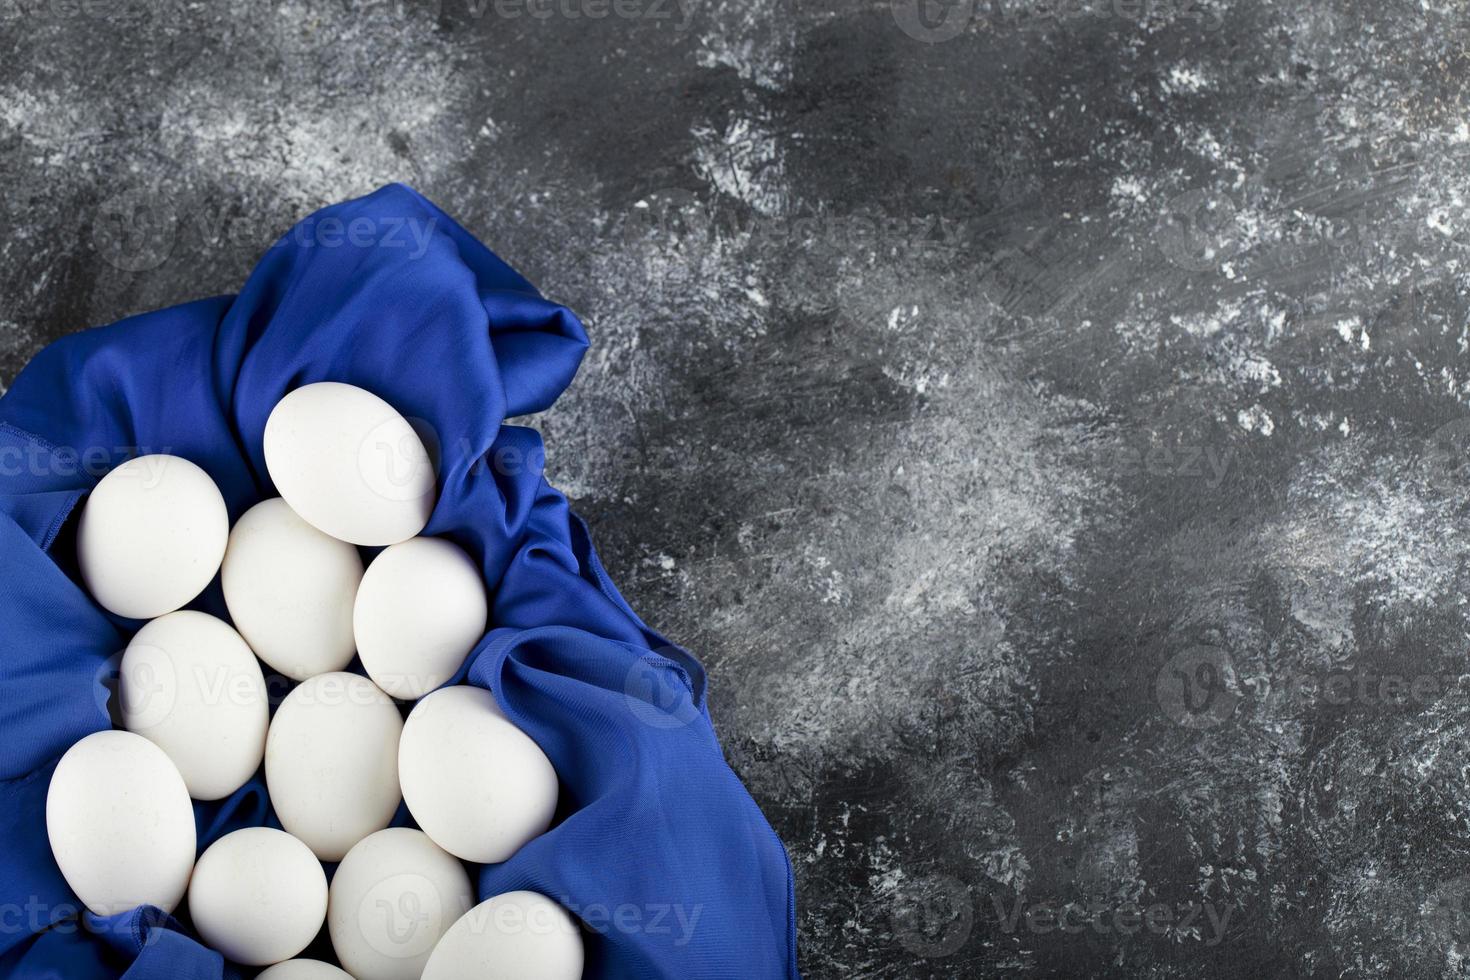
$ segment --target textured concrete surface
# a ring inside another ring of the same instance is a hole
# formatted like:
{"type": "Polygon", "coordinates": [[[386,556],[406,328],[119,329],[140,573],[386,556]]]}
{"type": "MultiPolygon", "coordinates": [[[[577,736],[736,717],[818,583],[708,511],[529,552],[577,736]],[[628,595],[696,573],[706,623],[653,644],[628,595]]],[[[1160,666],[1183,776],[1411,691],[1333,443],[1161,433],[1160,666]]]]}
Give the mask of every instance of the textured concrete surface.
{"type": "Polygon", "coordinates": [[[5,0],[0,5],[0,381],[53,336],[138,311],[237,288],[259,252],[297,216],[394,178],[413,182],[589,323],[595,346],[572,392],[536,423],[550,439],[552,475],[592,522],[608,566],[646,618],[705,657],[713,678],[712,709],[733,763],[787,842],[797,872],[802,966],[810,978],[1010,976],[1461,976],[1470,950],[1470,705],[1466,698],[1470,521],[1464,486],[1470,431],[1468,13],[1463,2],[1116,0],[886,2],[778,0],[560,0],[532,9],[492,0],[258,2],[5,0]],[[152,215],[119,246],[117,215],[152,215]]]}

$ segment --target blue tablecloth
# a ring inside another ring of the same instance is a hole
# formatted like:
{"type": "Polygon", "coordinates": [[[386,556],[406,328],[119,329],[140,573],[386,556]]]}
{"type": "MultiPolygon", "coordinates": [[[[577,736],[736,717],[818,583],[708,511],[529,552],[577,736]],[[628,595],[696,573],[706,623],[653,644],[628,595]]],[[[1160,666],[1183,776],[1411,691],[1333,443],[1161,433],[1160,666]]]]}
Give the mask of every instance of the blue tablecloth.
{"type": "MultiPolygon", "coordinates": [[[[239,295],[186,304],[66,337],[38,353],[0,402],[0,794],[0,976],[172,980],[235,977],[241,972],[193,940],[186,924],[147,908],[103,921],[81,911],[50,854],[43,815],[47,786],[57,760],[79,737],[108,727],[109,679],[136,624],[105,614],[77,583],[72,538],[78,505],[104,472],[133,454],[166,452],[196,461],[219,483],[233,519],[274,491],[263,460],[262,435],[268,413],[284,394],[303,384],[331,379],[363,386],[427,427],[438,449],[441,496],[426,533],[452,539],[477,559],[492,590],[492,627],[457,678],[492,690],[508,715],[541,745],[561,776],[562,800],[555,826],[503,864],[477,868],[479,897],[530,888],[560,901],[585,923],[588,978],[796,978],[792,879],[784,848],[723,757],[705,706],[705,675],[695,659],[645,626],[619,595],[598,562],[585,527],[542,474],[539,434],[503,419],[548,408],[570,381],[588,344],[582,326],[432,204],[407,187],[395,185],[314,214],[289,232],[264,257],[239,295]]],[[[232,829],[275,822],[260,775],[224,802],[196,805],[200,850],[232,829]]],[[[224,615],[216,583],[194,606],[224,615]]]]}

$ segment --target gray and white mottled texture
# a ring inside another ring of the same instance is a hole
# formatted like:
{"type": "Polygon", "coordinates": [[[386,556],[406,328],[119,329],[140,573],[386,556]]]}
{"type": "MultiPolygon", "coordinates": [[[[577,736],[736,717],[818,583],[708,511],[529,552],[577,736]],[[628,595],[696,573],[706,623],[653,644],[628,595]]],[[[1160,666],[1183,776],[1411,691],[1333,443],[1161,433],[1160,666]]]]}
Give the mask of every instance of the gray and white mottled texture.
{"type": "Polygon", "coordinates": [[[548,436],[551,474],[592,523],[609,569],[648,620],[701,655],[712,672],[712,710],[731,760],[788,845],[797,877],[802,968],[810,978],[1456,976],[1470,968],[1470,704],[1466,697],[1470,529],[1463,466],[1470,441],[1470,12],[1461,1],[1135,0],[922,0],[640,0],[598,20],[594,0],[557,0],[549,17],[508,16],[490,0],[72,4],[63,0],[5,0],[0,10],[0,383],[54,336],[147,309],[237,288],[260,251],[297,216],[396,178],[421,188],[588,323],[594,346],[573,389],[535,424],[548,436]],[[104,232],[120,201],[157,212],[156,237],[121,250],[104,232]]]}

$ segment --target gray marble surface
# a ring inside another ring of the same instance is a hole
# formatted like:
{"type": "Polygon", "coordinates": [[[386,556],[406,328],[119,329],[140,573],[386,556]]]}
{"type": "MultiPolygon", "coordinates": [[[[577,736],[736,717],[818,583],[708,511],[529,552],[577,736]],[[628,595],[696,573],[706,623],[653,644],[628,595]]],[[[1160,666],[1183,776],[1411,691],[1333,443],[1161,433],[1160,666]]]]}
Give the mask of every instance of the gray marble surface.
{"type": "Polygon", "coordinates": [[[378,2],[351,0],[205,4],[166,0],[0,0],[0,383],[52,337],[151,308],[236,289],[264,247],[295,219],[324,204],[402,179],[427,193],[588,323],[594,347],[569,395],[541,418],[553,476],[592,523],[608,567],[645,618],[703,656],[712,674],[712,710],[730,759],[787,843],[797,876],[801,962],[808,978],[1460,976],[1470,953],[1470,707],[1466,698],[1470,540],[1464,474],[1470,431],[1469,13],[1463,1],[929,0],[617,0],[378,2]],[[119,242],[118,215],[150,215],[119,242]]]}

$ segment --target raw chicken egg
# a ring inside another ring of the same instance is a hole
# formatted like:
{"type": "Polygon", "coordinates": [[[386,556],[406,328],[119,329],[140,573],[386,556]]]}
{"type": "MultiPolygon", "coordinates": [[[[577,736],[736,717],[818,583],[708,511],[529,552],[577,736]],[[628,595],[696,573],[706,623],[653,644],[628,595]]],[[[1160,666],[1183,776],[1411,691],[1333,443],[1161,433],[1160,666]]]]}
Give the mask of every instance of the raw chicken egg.
{"type": "Polygon", "coordinates": [[[520,891],[497,895],[472,909],[449,929],[430,957],[421,976],[425,980],[580,980],[584,963],[584,950],[579,928],[562,907],[536,892],[520,891]]]}
{"type": "Polygon", "coordinates": [[[257,966],[278,963],[296,955],[317,936],[326,915],[328,888],[325,873],[313,853],[301,842],[283,831],[264,827],[252,827],[233,832],[216,841],[199,857],[189,889],[189,909],[193,924],[205,943],[236,963],[257,966]]]}
{"type": "Polygon", "coordinates": [[[355,980],[349,974],[329,964],[314,960],[304,959],[293,959],[271,966],[257,975],[256,980],[355,980]]]}
{"type": "Polygon", "coordinates": [[[418,980],[433,948],[449,927],[475,904],[471,883],[464,866],[420,831],[408,828],[387,828],[365,838],[353,847],[339,865],[330,885],[328,923],[333,947],[342,964],[358,980],[418,980]]]}
{"type": "Polygon", "coordinates": [[[52,776],[47,795],[46,822],[51,851],[67,883],[92,912],[100,916],[114,915],[148,904],[172,913],[182,898],[194,864],[196,839],[194,814],[183,779],[164,751],[141,735],[109,729],[79,739],[61,758],[52,776]]]}
{"type": "Polygon", "coordinates": [[[228,624],[204,613],[182,609],[149,622],[133,637],[121,661],[119,682],[121,717],[124,727],[161,747],[177,767],[192,798],[200,800],[218,800],[234,792],[254,774],[263,759],[269,716],[267,693],[260,665],[245,642],[228,624]]]}
{"type": "Polygon", "coordinates": [[[356,547],[323,533],[297,515],[282,498],[272,498],[254,506],[241,517],[231,532],[221,571],[222,590],[233,621],[258,656],[278,672],[297,680],[345,668],[354,657],[353,604],[364,569],[356,547]]]}
{"type": "Polygon", "coordinates": [[[358,652],[369,676],[387,693],[407,701],[419,698],[450,680],[485,632],[489,605],[480,570],[463,550],[445,539],[419,536],[386,549],[371,562],[358,591],[352,619],[358,652]]]}
{"type": "Polygon", "coordinates": [[[395,703],[369,680],[351,673],[337,672],[315,676],[294,689],[279,706],[266,739],[265,768],[269,796],[283,827],[304,842],[323,861],[340,861],[359,840],[388,826],[400,802],[397,756],[403,722],[395,703]]]}
{"type": "Polygon", "coordinates": [[[404,725],[398,755],[399,778],[406,804],[418,824],[439,847],[467,861],[498,864],[549,827],[558,799],[558,775],[538,745],[504,716],[490,691],[460,684],[433,692],[417,704],[404,725]]]}
{"type": "Polygon", "coordinates": [[[90,493],[81,515],[77,539],[77,555],[83,583],[99,604],[116,615],[137,619],[150,619],[178,609],[196,597],[210,582],[220,566],[229,532],[228,513],[220,490],[202,469],[186,459],[168,455],[148,455],[131,459],[109,472],[90,493]]]}
{"type": "Polygon", "coordinates": [[[357,545],[391,545],[419,534],[427,524],[436,499],[436,477],[431,457],[414,427],[387,402],[364,389],[334,381],[304,385],[284,397],[274,408],[265,427],[263,448],[268,471],[280,494],[303,519],[329,535],[357,545]]]}

